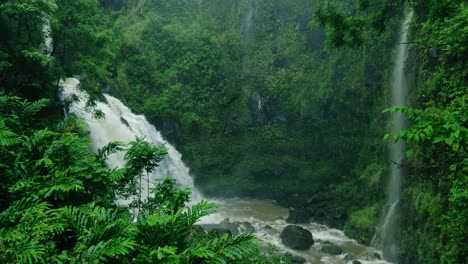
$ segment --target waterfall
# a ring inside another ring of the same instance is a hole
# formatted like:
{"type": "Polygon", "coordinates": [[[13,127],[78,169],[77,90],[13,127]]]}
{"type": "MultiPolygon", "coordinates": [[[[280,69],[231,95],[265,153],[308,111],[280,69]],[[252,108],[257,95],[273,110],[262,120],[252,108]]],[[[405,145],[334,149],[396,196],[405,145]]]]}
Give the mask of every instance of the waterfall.
{"type": "MultiPolygon", "coordinates": [[[[157,146],[164,146],[167,150],[168,154],[160,163],[156,170],[148,175],[151,186],[147,186],[147,178],[141,181],[143,185],[142,196],[146,199],[147,188],[152,186],[157,178],[162,178],[171,175],[182,187],[190,189],[192,193],[191,198],[192,202],[196,202],[201,200],[202,196],[194,186],[193,179],[189,174],[189,170],[182,160],[182,155],[170,144],[164,140],[160,132],[152,125],[148,122],[144,116],[132,113],[130,109],[117,99],[109,95],[104,95],[107,103],[102,102],[98,102],[96,108],[100,110],[105,114],[105,118],[98,119],[94,117],[93,113],[87,110],[86,103],[89,99],[86,93],[78,89],[79,81],[74,78],[68,78],[61,83],[62,91],[61,96],[62,101],[65,101],[72,96],[80,99],[69,105],[68,112],[74,113],[81,118],[87,123],[93,145],[94,151],[104,146],[111,141],[120,141],[126,143],[135,140],[136,137],[145,137],[145,140],[157,146]]],[[[123,157],[123,153],[109,155],[108,165],[112,168],[123,167],[125,163],[123,157]]],[[[125,204],[127,201],[119,201],[125,204]]]]}
{"type": "Polygon", "coordinates": [[[52,53],[53,49],[53,40],[51,34],[51,27],[49,19],[45,19],[42,29],[43,38],[44,38],[43,46],[43,50],[46,54],[50,55],[52,53]]]}
{"type": "Polygon", "coordinates": [[[253,15],[254,9],[253,4],[253,0],[248,0],[247,7],[247,15],[245,20],[244,31],[244,43],[245,47],[248,47],[250,43],[251,34],[253,22],[253,15]]]}
{"type": "MultiPolygon", "coordinates": [[[[395,143],[389,145],[389,153],[390,173],[389,178],[387,203],[381,227],[376,233],[372,242],[372,245],[383,250],[384,257],[393,262],[398,262],[399,248],[395,235],[398,233],[397,219],[398,213],[398,204],[401,198],[401,183],[404,172],[401,165],[405,155],[406,147],[404,140],[399,140],[395,143]]],[[[410,26],[410,22],[412,18],[412,12],[407,14],[401,27],[399,43],[396,49],[396,56],[392,72],[391,87],[391,106],[405,106],[407,101],[408,85],[405,75],[405,66],[409,51],[408,38],[410,26]]],[[[392,124],[391,133],[395,134],[406,127],[406,119],[403,114],[398,112],[392,114],[392,124]]]]}

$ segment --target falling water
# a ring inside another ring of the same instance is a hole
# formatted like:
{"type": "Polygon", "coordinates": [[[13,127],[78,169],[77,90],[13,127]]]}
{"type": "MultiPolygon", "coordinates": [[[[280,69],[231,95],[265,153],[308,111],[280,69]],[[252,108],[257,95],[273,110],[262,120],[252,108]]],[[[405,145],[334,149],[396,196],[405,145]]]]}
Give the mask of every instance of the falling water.
{"type": "Polygon", "coordinates": [[[51,27],[49,19],[45,19],[42,29],[43,39],[44,37],[43,46],[43,50],[46,54],[50,55],[52,53],[53,49],[53,40],[51,34],[51,27]]]}
{"type": "MultiPolygon", "coordinates": [[[[388,193],[385,217],[383,218],[381,227],[374,237],[372,244],[376,247],[382,249],[385,258],[394,262],[398,262],[399,247],[395,236],[398,230],[397,222],[398,208],[398,204],[401,198],[401,183],[404,172],[401,166],[406,150],[406,146],[404,140],[400,140],[389,146],[390,175],[388,189],[388,193]]],[[[394,64],[391,82],[391,102],[392,106],[405,106],[407,98],[408,86],[405,76],[405,65],[409,50],[408,39],[410,24],[412,17],[412,11],[407,15],[401,27],[399,44],[396,49],[396,56],[394,64]]],[[[392,118],[392,126],[391,133],[395,134],[406,127],[406,119],[402,113],[393,113],[392,118]]]]}
{"type": "MultiPolygon", "coordinates": [[[[68,111],[74,113],[85,120],[90,131],[90,137],[93,143],[94,150],[101,148],[111,141],[118,141],[127,143],[136,139],[136,137],[143,137],[149,142],[158,146],[163,146],[167,149],[168,154],[160,163],[158,168],[152,173],[148,174],[142,182],[142,197],[146,198],[148,179],[151,187],[154,183],[156,179],[169,175],[173,176],[182,187],[189,188],[192,193],[192,201],[196,202],[201,200],[201,194],[194,187],[193,179],[189,174],[189,170],[182,161],[181,154],[170,144],[164,140],[160,132],[156,130],[154,126],[149,123],[144,116],[133,114],[130,109],[117,99],[109,95],[104,95],[107,103],[99,102],[96,107],[105,114],[105,118],[97,119],[94,117],[92,112],[84,110],[89,97],[85,92],[78,90],[79,81],[74,78],[67,78],[62,84],[62,101],[73,95],[78,97],[80,100],[71,104],[68,111]]],[[[118,154],[114,154],[109,157],[108,164],[111,168],[123,167],[125,163],[122,152],[118,154]]]]}
{"type": "Polygon", "coordinates": [[[248,47],[250,43],[251,34],[253,22],[254,7],[253,6],[253,0],[248,0],[247,7],[247,15],[245,20],[244,31],[244,43],[245,47],[248,47]]]}

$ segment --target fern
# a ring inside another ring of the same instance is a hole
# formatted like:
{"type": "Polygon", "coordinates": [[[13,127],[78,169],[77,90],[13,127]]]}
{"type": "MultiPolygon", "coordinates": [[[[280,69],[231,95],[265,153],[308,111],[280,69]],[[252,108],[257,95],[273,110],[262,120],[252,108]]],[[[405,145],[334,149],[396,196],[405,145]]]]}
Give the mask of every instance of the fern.
{"type": "Polygon", "coordinates": [[[4,120],[0,120],[0,147],[8,147],[21,143],[21,139],[17,134],[12,131],[5,125],[4,120]]]}
{"type": "Polygon", "coordinates": [[[43,196],[41,197],[47,198],[53,195],[56,197],[65,193],[68,193],[73,191],[76,192],[85,189],[82,182],[81,181],[74,178],[65,178],[60,180],[63,181],[61,182],[65,181],[65,183],[56,183],[53,181],[51,182],[51,186],[43,189],[38,192],[38,195],[43,196]]]}
{"type": "Polygon", "coordinates": [[[219,249],[217,253],[221,256],[232,260],[241,259],[255,255],[257,253],[258,249],[257,241],[253,235],[249,233],[241,233],[233,237],[231,237],[226,234],[223,236],[224,240],[222,244],[224,246],[219,249]]]}
{"type": "Polygon", "coordinates": [[[99,162],[101,162],[101,164],[106,164],[105,162],[110,154],[112,154],[123,150],[124,143],[117,141],[112,141],[114,142],[110,142],[100,149],[98,151],[96,155],[99,162]]]}
{"type": "Polygon", "coordinates": [[[6,264],[7,263],[29,264],[38,263],[44,263],[45,261],[46,250],[45,246],[35,239],[31,239],[28,235],[20,232],[16,230],[8,232],[6,232],[3,228],[0,232],[0,249],[2,249],[0,252],[0,260],[4,260],[6,264]]]}
{"type": "Polygon", "coordinates": [[[136,229],[129,221],[117,214],[115,210],[105,208],[92,204],[80,207],[66,207],[61,209],[66,217],[69,224],[69,231],[73,232],[77,242],[73,251],[73,255],[92,261],[97,260],[102,260],[119,255],[125,255],[135,248],[137,244],[134,240],[136,229]]]}
{"type": "Polygon", "coordinates": [[[19,217],[21,217],[24,213],[32,208],[40,208],[46,210],[51,205],[46,202],[44,202],[36,198],[26,197],[28,198],[23,198],[12,203],[7,209],[0,213],[0,224],[3,226],[7,225],[10,223],[14,223],[18,221],[19,217]]]}

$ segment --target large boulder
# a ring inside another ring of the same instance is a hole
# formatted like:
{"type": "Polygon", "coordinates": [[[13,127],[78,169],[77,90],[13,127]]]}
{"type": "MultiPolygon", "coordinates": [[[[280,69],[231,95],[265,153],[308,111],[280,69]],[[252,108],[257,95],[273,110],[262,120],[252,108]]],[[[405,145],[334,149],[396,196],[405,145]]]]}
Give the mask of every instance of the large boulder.
{"type": "Polygon", "coordinates": [[[310,248],[310,246],[314,244],[314,241],[311,232],[299,226],[295,225],[289,225],[285,227],[280,236],[282,243],[286,246],[292,249],[301,250],[306,250],[310,248]]]}

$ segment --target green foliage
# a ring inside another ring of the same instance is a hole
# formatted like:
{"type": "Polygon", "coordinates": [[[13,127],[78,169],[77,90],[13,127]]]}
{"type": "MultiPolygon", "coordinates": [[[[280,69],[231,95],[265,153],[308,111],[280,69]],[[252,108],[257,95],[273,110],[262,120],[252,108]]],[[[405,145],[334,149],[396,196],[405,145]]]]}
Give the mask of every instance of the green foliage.
{"type": "Polygon", "coordinates": [[[350,217],[345,226],[345,230],[346,234],[361,242],[366,244],[370,244],[372,238],[375,232],[375,228],[378,223],[378,217],[381,210],[381,206],[377,204],[360,209],[352,213],[350,217]]]}
{"type": "Polygon", "coordinates": [[[163,179],[158,179],[155,187],[150,191],[154,196],[148,198],[148,208],[155,208],[155,210],[160,210],[168,212],[175,212],[184,207],[185,203],[190,201],[190,193],[188,189],[179,190],[176,180],[168,176],[163,179]]]}
{"type": "Polygon", "coordinates": [[[214,212],[215,205],[203,201],[191,207],[185,206],[190,194],[188,190],[179,190],[176,181],[168,177],[162,180],[152,191],[152,195],[144,201],[140,197],[138,215],[130,215],[129,208],[115,204],[115,193],[122,192],[131,185],[134,178],[153,171],[166,153],[166,148],[153,146],[142,138],[138,138],[127,146],[119,142],[111,142],[94,154],[90,152],[89,143],[82,125],[73,116],[51,128],[45,128],[36,116],[48,104],[47,100],[29,102],[17,97],[0,96],[2,115],[0,121],[0,156],[1,183],[0,240],[0,262],[5,263],[42,263],[50,261],[60,263],[144,263],[152,262],[175,263],[204,261],[208,262],[233,261],[255,258],[258,254],[255,239],[250,235],[216,238],[205,233],[203,240],[197,243],[186,240],[194,224],[203,217],[214,212]],[[125,151],[126,167],[121,169],[110,169],[106,167],[107,156],[118,151],[125,151]]]}
{"type": "Polygon", "coordinates": [[[165,154],[167,154],[167,150],[164,148],[154,146],[143,138],[136,138],[136,140],[130,143],[130,146],[126,153],[125,157],[126,163],[126,167],[136,174],[140,174],[144,171],[148,173],[154,170],[157,166],[158,162],[162,160],[165,154]]]}

